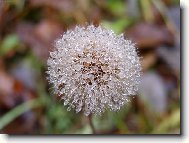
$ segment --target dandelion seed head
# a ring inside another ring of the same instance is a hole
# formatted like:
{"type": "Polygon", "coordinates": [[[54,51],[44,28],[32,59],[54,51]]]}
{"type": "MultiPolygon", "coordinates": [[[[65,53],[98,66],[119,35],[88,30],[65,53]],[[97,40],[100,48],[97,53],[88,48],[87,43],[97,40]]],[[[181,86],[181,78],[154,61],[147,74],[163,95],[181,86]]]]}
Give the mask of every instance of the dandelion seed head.
{"type": "Polygon", "coordinates": [[[112,111],[116,111],[118,110],[129,101],[129,95],[136,95],[138,87],[140,81],[141,69],[140,59],[138,55],[134,44],[129,40],[125,40],[123,35],[117,35],[112,31],[104,28],[100,26],[96,27],[92,25],[85,26],[87,27],[76,26],[74,30],[70,30],[63,34],[61,38],[55,41],[55,51],[50,52],[50,56],[47,62],[48,68],[47,72],[49,81],[52,85],[54,90],[54,94],[61,96],[64,102],[64,106],[68,106],[67,110],[75,109],[76,113],[83,111],[86,116],[92,114],[101,115],[107,108],[112,111]]]}

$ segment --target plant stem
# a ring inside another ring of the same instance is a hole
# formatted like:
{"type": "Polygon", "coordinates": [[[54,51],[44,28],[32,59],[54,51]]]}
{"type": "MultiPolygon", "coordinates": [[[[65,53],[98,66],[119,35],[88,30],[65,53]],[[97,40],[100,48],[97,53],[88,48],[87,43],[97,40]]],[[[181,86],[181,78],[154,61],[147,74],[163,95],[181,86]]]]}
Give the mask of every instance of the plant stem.
{"type": "Polygon", "coordinates": [[[92,121],[92,117],[91,113],[88,117],[89,121],[89,124],[92,130],[93,134],[96,134],[96,129],[95,131],[94,125],[92,121]]]}
{"type": "Polygon", "coordinates": [[[152,13],[148,11],[152,11],[151,6],[151,1],[149,0],[141,0],[139,1],[142,9],[143,16],[146,21],[151,23],[152,22],[154,18],[152,13]]]}
{"type": "Polygon", "coordinates": [[[23,114],[25,112],[29,110],[37,107],[41,105],[42,101],[42,99],[40,98],[36,98],[38,99],[34,99],[21,104],[16,107],[7,113],[2,117],[0,119],[0,130],[2,129],[11,122],[19,116],[23,114]]]}

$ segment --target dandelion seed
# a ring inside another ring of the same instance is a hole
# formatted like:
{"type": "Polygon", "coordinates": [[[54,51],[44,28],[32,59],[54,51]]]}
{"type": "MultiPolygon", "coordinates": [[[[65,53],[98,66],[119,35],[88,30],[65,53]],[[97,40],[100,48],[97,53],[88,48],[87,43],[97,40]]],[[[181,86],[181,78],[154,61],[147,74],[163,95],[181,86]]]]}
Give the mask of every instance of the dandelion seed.
{"type": "Polygon", "coordinates": [[[86,27],[82,27],[78,26],[73,30],[67,31],[61,38],[56,40],[55,45],[55,50],[52,52],[50,52],[50,56],[47,62],[48,68],[48,78],[49,82],[53,85],[54,93],[62,97],[65,106],[68,106],[67,110],[70,111],[72,107],[77,112],[83,111],[86,116],[90,114],[95,114],[99,115],[103,113],[107,108],[112,111],[116,111],[120,109],[126,102],[127,104],[130,95],[136,95],[138,87],[140,81],[141,69],[140,59],[138,55],[134,44],[129,40],[125,40],[123,34],[118,36],[112,31],[104,28],[100,26],[96,27],[92,25],[86,27]]]}

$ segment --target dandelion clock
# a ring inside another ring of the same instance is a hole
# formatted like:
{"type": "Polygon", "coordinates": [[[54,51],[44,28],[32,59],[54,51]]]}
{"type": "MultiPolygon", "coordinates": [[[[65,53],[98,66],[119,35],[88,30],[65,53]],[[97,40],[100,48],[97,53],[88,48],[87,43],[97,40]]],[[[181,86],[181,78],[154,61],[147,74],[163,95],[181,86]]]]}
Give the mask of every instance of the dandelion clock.
{"type": "Polygon", "coordinates": [[[56,40],[54,45],[55,49],[51,52],[50,51],[50,56],[47,62],[48,68],[47,72],[49,81],[52,85],[53,90],[53,94],[60,96],[63,101],[63,103],[67,108],[68,112],[72,109],[77,112],[83,112],[87,116],[91,114],[100,115],[106,110],[117,111],[124,105],[128,102],[131,95],[136,95],[138,87],[140,81],[141,69],[140,59],[138,55],[134,44],[129,40],[125,40],[123,35],[117,35],[112,31],[105,28],[101,26],[96,27],[92,25],[89,25],[84,27],[80,26],[76,26],[74,30],[69,30],[63,34],[60,38],[56,40]]]}

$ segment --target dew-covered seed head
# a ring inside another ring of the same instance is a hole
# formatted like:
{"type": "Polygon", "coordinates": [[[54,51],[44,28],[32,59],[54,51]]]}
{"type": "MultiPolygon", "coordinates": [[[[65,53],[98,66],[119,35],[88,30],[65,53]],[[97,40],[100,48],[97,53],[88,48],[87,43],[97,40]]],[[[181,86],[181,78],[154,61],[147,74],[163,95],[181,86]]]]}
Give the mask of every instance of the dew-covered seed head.
{"type": "Polygon", "coordinates": [[[83,111],[86,116],[93,113],[99,115],[103,113],[107,107],[112,111],[116,111],[120,109],[123,105],[129,101],[129,95],[136,95],[140,79],[141,72],[141,68],[140,59],[136,51],[135,45],[129,40],[125,40],[123,35],[118,36],[112,31],[104,28],[100,26],[96,27],[92,25],[87,25],[89,26],[83,27],[77,26],[74,30],[70,30],[63,34],[61,38],[55,41],[55,50],[52,52],[50,52],[50,56],[47,62],[48,68],[48,80],[52,85],[54,90],[54,94],[61,96],[64,102],[64,105],[68,106],[67,110],[70,111],[72,107],[77,112],[83,111]]]}

